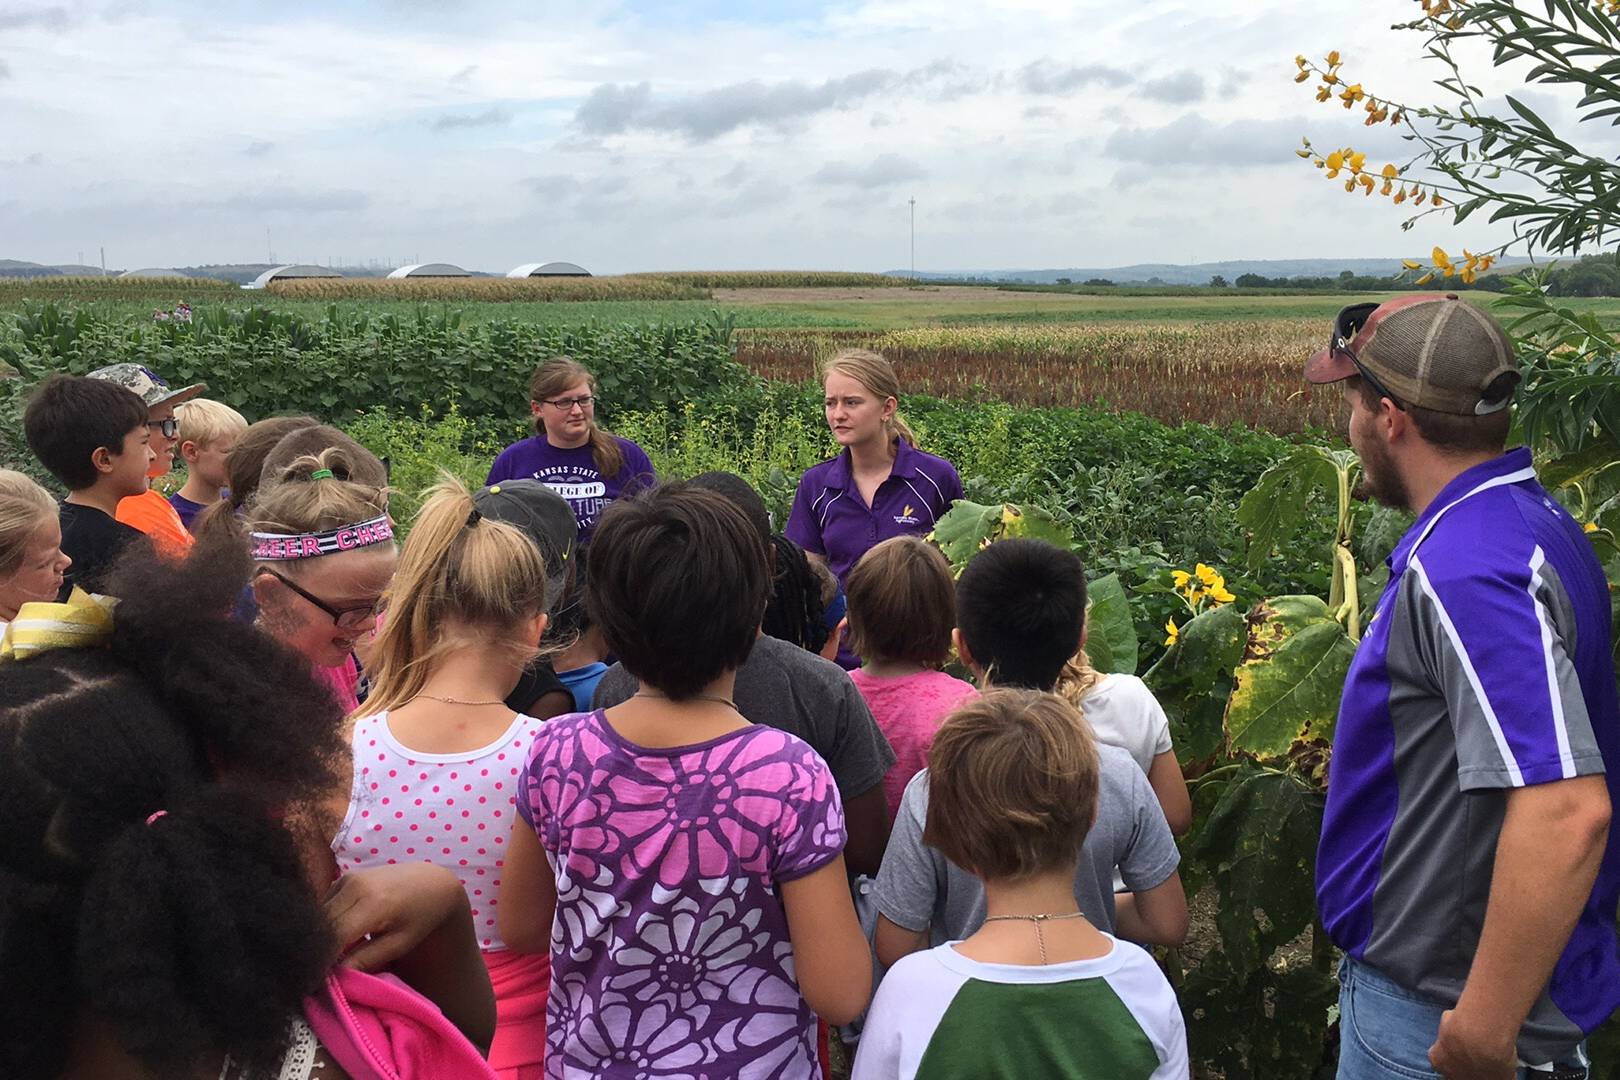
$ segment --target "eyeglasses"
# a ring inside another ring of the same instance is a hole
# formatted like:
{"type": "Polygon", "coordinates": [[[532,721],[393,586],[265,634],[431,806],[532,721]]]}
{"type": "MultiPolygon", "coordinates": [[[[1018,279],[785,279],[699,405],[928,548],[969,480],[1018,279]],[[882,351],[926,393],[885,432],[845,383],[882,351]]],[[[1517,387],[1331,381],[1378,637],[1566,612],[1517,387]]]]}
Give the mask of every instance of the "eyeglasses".
{"type": "Polygon", "coordinates": [[[157,421],[148,421],[148,427],[158,432],[165,438],[176,438],[178,431],[178,421],[173,418],[157,421]]]}
{"type": "Polygon", "coordinates": [[[568,412],[572,411],[576,406],[582,409],[590,409],[594,400],[593,396],[586,395],[572,398],[564,398],[545,400],[544,403],[552,406],[561,411],[568,412]]]}
{"type": "Polygon", "coordinates": [[[366,606],[339,610],[302,588],[282,574],[268,568],[260,568],[259,575],[273,577],[293,592],[309,602],[332,618],[336,627],[347,630],[357,629],[376,616],[383,604],[383,598],[379,597],[366,606]]]}
{"type": "Polygon", "coordinates": [[[1374,302],[1347,306],[1338,313],[1329,343],[1329,349],[1331,353],[1349,360],[1359,374],[1380,398],[1388,398],[1398,409],[1405,410],[1405,406],[1399,398],[1365,366],[1351,347],[1350,343],[1379,305],[1374,302]]]}

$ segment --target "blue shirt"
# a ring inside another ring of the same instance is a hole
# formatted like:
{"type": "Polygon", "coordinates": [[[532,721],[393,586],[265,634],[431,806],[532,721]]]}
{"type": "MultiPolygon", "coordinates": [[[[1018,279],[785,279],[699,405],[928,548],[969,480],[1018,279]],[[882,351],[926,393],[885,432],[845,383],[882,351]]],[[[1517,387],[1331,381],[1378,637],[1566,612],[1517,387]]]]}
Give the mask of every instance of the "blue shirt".
{"type": "Polygon", "coordinates": [[[878,487],[870,507],[863,501],[853,477],[849,451],[808,469],[800,479],[785,534],[805,550],[823,556],[841,583],[864,552],[884,540],[903,535],[926,535],[963,492],[957,470],[945,459],[917,450],[900,438],[890,476],[878,487]]]}
{"type": "MultiPolygon", "coordinates": [[[[1451,1007],[1463,989],[1479,940],[1509,790],[1584,775],[1605,774],[1611,800],[1620,806],[1620,710],[1611,650],[1610,599],[1602,568],[1581,527],[1538,485],[1527,449],[1518,449],[1461,473],[1429,504],[1389,557],[1390,578],[1349,671],[1337,723],[1316,876],[1321,919],[1337,945],[1416,994],[1451,1007]]],[[[1526,1063],[1545,1063],[1568,1051],[1620,1006],[1620,960],[1614,923],[1620,892],[1620,828],[1611,831],[1595,884],[1550,980],[1519,1033],[1518,1052],[1526,1063]]]]}
{"type": "Polygon", "coordinates": [[[592,697],[598,684],[609,668],[605,662],[597,661],[572,670],[556,672],[558,681],[573,694],[576,711],[587,712],[592,709],[592,697]]]}

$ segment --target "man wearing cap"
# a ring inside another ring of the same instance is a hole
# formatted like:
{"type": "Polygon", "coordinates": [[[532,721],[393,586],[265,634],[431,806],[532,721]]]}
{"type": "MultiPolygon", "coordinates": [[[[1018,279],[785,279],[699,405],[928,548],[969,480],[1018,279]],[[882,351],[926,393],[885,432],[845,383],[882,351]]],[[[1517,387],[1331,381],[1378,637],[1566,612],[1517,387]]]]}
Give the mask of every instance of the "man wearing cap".
{"type": "MultiPolygon", "coordinates": [[[[174,413],[175,406],[197,396],[208,388],[201,382],[174,391],[166,381],[146,367],[133,363],[118,363],[90,372],[89,377],[112,382],[125,387],[140,396],[148,407],[151,448],[156,456],[149,470],[149,479],[155,480],[167,474],[173,468],[173,451],[178,442],[178,428],[174,413]]],[[[142,495],[124,497],[118,504],[116,520],[137,529],[151,537],[159,551],[170,556],[183,556],[193,544],[193,538],[166,497],[150,485],[142,495]]]]}
{"type": "Polygon", "coordinates": [[[1620,754],[1620,711],[1611,653],[1609,596],[1600,565],[1580,526],[1538,485],[1527,448],[1504,452],[1517,373],[1509,339],[1492,317],[1456,297],[1425,294],[1347,308],[1338,317],[1328,346],[1306,364],[1311,383],[1342,382],[1365,491],[1378,501],[1418,515],[1388,560],[1390,576],[1348,674],[1338,720],[1316,876],[1322,922],[1342,951],[1340,1080],[1376,1077],[1585,1077],[1585,1039],[1620,1003],[1615,916],[1620,894],[1620,851],[1608,829],[1620,754]]]}

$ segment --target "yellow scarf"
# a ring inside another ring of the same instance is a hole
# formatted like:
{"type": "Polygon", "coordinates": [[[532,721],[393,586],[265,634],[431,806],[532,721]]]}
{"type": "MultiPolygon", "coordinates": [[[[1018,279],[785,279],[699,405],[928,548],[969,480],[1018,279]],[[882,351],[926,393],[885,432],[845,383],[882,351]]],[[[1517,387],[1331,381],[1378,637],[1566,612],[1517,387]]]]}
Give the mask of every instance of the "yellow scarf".
{"type": "Polygon", "coordinates": [[[111,632],[113,625],[112,609],[116,602],[114,598],[87,593],[75,586],[66,603],[30,602],[22,605],[16,617],[0,636],[0,661],[20,661],[55,648],[87,647],[102,643],[111,632]]]}

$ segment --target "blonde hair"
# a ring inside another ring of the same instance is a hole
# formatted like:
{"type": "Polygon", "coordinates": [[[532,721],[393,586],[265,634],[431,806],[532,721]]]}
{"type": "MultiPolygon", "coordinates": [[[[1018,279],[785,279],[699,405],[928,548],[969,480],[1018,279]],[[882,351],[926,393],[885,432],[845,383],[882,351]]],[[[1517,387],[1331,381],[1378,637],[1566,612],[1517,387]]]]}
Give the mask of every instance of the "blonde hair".
{"type": "MultiPolygon", "coordinates": [[[[357,466],[354,454],[348,447],[330,446],[315,453],[301,455],[272,469],[268,461],[259,490],[246,510],[245,521],[249,531],[299,533],[326,531],[385,515],[387,507],[386,488],[354,479],[357,466]],[[313,474],[324,470],[333,474],[316,479],[313,474]]],[[[370,477],[369,470],[358,469],[370,477]]]]}
{"type": "Polygon", "coordinates": [[[956,864],[985,880],[1015,881],[1072,865],[1097,815],[1100,763],[1095,741],[1082,716],[1066,701],[1056,695],[1027,690],[998,690],[965,703],[948,716],[936,734],[929,753],[929,799],[923,841],[956,864]]]}
{"type": "Polygon", "coordinates": [[[189,441],[200,447],[206,447],[222,437],[229,436],[239,437],[248,427],[246,420],[239,412],[221,402],[198,398],[178,405],[174,411],[179,424],[178,437],[182,442],[189,441]]]}
{"type": "Polygon", "coordinates": [[[229,498],[217,501],[199,515],[195,524],[195,535],[200,539],[220,535],[238,536],[241,532],[238,514],[257,492],[265,460],[287,435],[303,428],[317,426],[317,420],[307,416],[265,418],[250,425],[239,437],[226,460],[226,469],[229,498]]]}
{"type": "MultiPolygon", "coordinates": [[[[894,398],[898,403],[900,391],[898,378],[891,363],[879,353],[865,349],[843,349],[821,365],[821,379],[824,384],[828,376],[836,373],[852,378],[880,399],[894,398]]],[[[897,408],[885,427],[891,441],[896,437],[905,439],[908,444],[916,448],[916,437],[897,408]]]]}
{"type": "Polygon", "coordinates": [[[546,610],[546,570],[538,547],[522,529],[479,515],[469,490],[446,472],[440,482],[430,491],[405,544],[387,598],[387,618],[367,658],[373,688],[365,704],[367,713],[399,707],[419,694],[435,662],[449,649],[468,644],[520,650],[519,662],[530,660],[536,651],[516,643],[514,631],[523,623],[546,610]],[[454,637],[445,629],[453,622],[475,627],[473,640],[454,637]]]}
{"type": "MultiPolygon", "coordinates": [[[[1094,669],[1083,644],[1064,665],[1058,676],[1054,691],[1083,713],[1083,700],[1104,678],[1105,674],[1094,669]]],[[[1089,631],[1089,618],[1086,625],[1089,631]]]]}
{"type": "Polygon", "coordinates": [[[878,660],[910,662],[938,668],[950,657],[951,630],[955,625],[955,584],[948,561],[935,546],[916,536],[900,536],[883,541],[865,553],[847,575],[845,586],[851,650],[858,655],[878,660]]]}
{"type": "MultiPolygon", "coordinates": [[[[594,374],[569,356],[559,355],[542,362],[536,369],[530,380],[529,393],[531,402],[543,402],[583,382],[588,385],[593,396],[597,394],[598,386],[594,374]]],[[[623,466],[623,453],[616,439],[608,432],[596,424],[593,413],[590,422],[589,444],[595,468],[606,478],[617,477],[623,466]]],[[[535,417],[536,434],[544,435],[543,422],[535,417]]]]}
{"type": "Polygon", "coordinates": [[[59,514],[59,508],[54,498],[41,486],[23,473],[8,469],[0,469],[0,575],[7,575],[16,570],[25,556],[27,545],[40,528],[59,514]]]}

